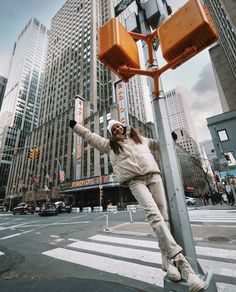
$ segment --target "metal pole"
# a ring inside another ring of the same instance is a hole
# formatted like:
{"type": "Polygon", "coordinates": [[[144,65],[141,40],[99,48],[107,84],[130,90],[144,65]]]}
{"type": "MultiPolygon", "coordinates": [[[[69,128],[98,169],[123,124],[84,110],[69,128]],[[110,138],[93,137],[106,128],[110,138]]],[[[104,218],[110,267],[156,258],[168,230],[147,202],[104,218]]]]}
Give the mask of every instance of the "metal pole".
{"type": "MultiPolygon", "coordinates": [[[[155,125],[158,135],[160,143],[160,153],[163,164],[163,168],[167,193],[167,200],[169,207],[169,213],[172,232],[177,242],[183,249],[183,253],[185,254],[196,273],[200,273],[204,275],[207,287],[204,291],[209,291],[213,292],[218,290],[217,289],[211,273],[205,276],[202,269],[197,261],[195,249],[185,201],[182,179],[180,173],[180,169],[170,129],[166,107],[164,98],[163,97],[163,92],[160,81],[160,89],[161,95],[159,99],[155,98],[153,99],[152,104],[154,113],[155,125]]],[[[141,34],[147,35],[151,33],[151,29],[146,20],[145,11],[138,4],[138,15],[141,32],[141,34]]],[[[188,291],[188,289],[183,281],[176,283],[172,282],[165,276],[164,283],[164,291],[188,291]]],[[[143,41],[143,52],[145,60],[145,65],[147,69],[149,68],[148,45],[143,41]]],[[[149,82],[150,92],[154,92],[153,81],[149,82]]]]}
{"type": "Polygon", "coordinates": [[[105,231],[109,231],[108,218],[108,211],[106,211],[106,222],[105,231]]]}
{"type": "Polygon", "coordinates": [[[130,223],[133,223],[132,212],[132,210],[129,210],[130,223]]]}

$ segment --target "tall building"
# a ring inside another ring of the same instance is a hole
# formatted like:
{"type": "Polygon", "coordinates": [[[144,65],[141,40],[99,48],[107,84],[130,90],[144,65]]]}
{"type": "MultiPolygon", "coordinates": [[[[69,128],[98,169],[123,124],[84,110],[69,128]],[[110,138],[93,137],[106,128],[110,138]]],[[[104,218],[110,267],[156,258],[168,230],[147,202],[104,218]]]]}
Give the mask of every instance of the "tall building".
{"type": "Polygon", "coordinates": [[[204,0],[204,1],[208,7],[216,25],[219,35],[219,44],[212,47],[209,51],[212,62],[220,97],[221,104],[224,112],[230,111],[236,109],[236,98],[235,100],[236,92],[236,5],[234,0],[218,0],[212,1],[208,0],[204,0]]]}
{"type": "Polygon", "coordinates": [[[236,4],[234,0],[218,0],[214,1],[204,0],[209,9],[217,27],[219,34],[219,43],[210,49],[210,54],[216,79],[223,112],[222,114],[207,118],[208,127],[210,131],[216,152],[220,171],[220,177],[228,183],[228,178],[224,174],[228,172],[229,176],[236,177],[236,138],[234,134],[234,130],[236,125],[235,115],[236,107],[236,32],[236,4]],[[230,161],[225,160],[226,155],[230,155],[230,161]]]}
{"type": "MultiPolygon", "coordinates": [[[[14,187],[22,176],[27,189],[25,196],[30,200],[45,200],[45,196],[50,196],[54,199],[67,195],[66,199],[77,205],[90,201],[97,201],[92,204],[99,204],[99,196],[104,189],[103,197],[105,201],[113,197],[113,203],[117,203],[119,193],[122,197],[119,201],[129,200],[129,191],[126,190],[125,197],[121,187],[115,180],[112,174],[112,167],[108,156],[100,152],[82,141],[75,147],[75,136],[69,126],[69,120],[74,117],[75,107],[75,95],[84,98],[83,115],[83,124],[93,132],[109,138],[107,127],[108,119],[120,119],[119,100],[114,90],[114,83],[118,79],[98,59],[98,28],[108,21],[114,14],[113,2],[108,0],[103,1],[79,0],[67,0],[52,20],[45,75],[38,126],[26,137],[26,145],[37,145],[40,149],[40,158],[36,160],[26,159],[24,155],[15,157],[14,165],[8,187],[9,194],[15,194],[14,187]],[[80,149],[80,171],[79,176],[75,165],[78,148],[80,149]],[[45,187],[48,183],[44,170],[50,175],[52,186],[49,191],[45,187]],[[62,184],[58,173],[63,170],[65,174],[65,179],[62,184]],[[38,181],[37,188],[32,185],[32,174],[38,181]]],[[[151,137],[153,129],[150,125],[144,124],[143,108],[136,107],[137,111],[129,111],[128,105],[121,109],[126,111],[129,117],[129,123],[135,127],[139,127],[145,136],[151,137]]],[[[133,89],[125,90],[128,98],[132,103],[131,91],[134,96],[142,98],[139,87],[132,81],[128,84],[133,89]]],[[[20,192],[19,187],[16,192],[20,192]]]]}
{"type": "Polygon", "coordinates": [[[194,126],[190,116],[189,111],[187,99],[190,96],[186,89],[180,87],[176,87],[178,88],[172,90],[165,93],[165,101],[170,127],[172,132],[176,132],[177,136],[176,142],[187,151],[192,155],[195,155],[199,153],[199,151],[194,126]]]}
{"type": "Polygon", "coordinates": [[[0,111],[1,109],[2,104],[5,91],[7,82],[7,79],[5,77],[1,76],[0,77],[0,111]]]}
{"type": "Polygon", "coordinates": [[[48,41],[48,29],[36,19],[32,18],[21,32],[14,46],[12,55],[7,84],[1,110],[0,115],[0,186],[6,186],[9,174],[12,158],[15,154],[17,150],[9,150],[25,146],[24,145],[26,134],[35,128],[38,124],[39,107],[41,98],[47,47],[48,41]]]}

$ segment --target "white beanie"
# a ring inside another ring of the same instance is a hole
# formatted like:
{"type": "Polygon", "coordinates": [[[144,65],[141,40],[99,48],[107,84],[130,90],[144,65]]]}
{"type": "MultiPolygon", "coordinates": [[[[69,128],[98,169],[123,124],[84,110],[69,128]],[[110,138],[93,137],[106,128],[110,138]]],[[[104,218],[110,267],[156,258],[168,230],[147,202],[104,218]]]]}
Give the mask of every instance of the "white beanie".
{"type": "Polygon", "coordinates": [[[124,127],[124,126],[121,122],[114,120],[110,120],[107,127],[107,130],[112,134],[111,130],[112,128],[115,124],[119,124],[124,127]]]}

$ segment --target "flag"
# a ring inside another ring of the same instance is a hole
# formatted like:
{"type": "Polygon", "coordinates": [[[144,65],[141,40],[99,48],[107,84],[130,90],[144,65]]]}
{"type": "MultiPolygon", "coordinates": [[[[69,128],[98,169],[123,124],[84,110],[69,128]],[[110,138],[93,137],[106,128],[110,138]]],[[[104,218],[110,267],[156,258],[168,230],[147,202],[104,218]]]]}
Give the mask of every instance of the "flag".
{"type": "Polygon", "coordinates": [[[59,179],[60,183],[64,182],[65,178],[65,173],[62,166],[61,165],[58,159],[59,171],[59,179]]]}
{"type": "Polygon", "coordinates": [[[47,169],[46,168],[42,166],[43,167],[45,176],[49,183],[50,182],[52,181],[47,169]]]}
{"type": "Polygon", "coordinates": [[[21,189],[25,187],[24,181],[21,179],[20,178],[18,185],[19,189],[21,189]]]}
{"type": "Polygon", "coordinates": [[[63,169],[61,167],[59,170],[59,177],[60,183],[64,182],[65,178],[65,173],[63,169]]]}
{"type": "Polygon", "coordinates": [[[38,182],[37,178],[33,175],[31,173],[31,180],[33,185],[39,184],[38,183],[38,182]]]}
{"type": "Polygon", "coordinates": [[[38,184],[38,181],[36,177],[28,170],[30,175],[32,184],[34,185],[38,184]]]}

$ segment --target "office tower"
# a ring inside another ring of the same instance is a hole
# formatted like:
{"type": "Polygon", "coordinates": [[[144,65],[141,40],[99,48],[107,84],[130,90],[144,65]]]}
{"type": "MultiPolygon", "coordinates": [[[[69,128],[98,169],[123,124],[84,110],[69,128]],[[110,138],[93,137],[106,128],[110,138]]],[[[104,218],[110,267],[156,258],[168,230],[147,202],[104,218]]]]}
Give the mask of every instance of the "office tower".
{"type": "Polygon", "coordinates": [[[219,44],[209,50],[217,83],[221,103],[223,111],[223,113],[209,118],[206,120],[211,134],[217,156],[220,173],[220,177],[228,183],[230,182],[226,176],[235,177],[236,163],[236,147],[235,126],[236,120],[235,116],[236,108],[236,30],[236,5],[234,0],[219,0],[213,1],[205,0],[205,2],[208,7],[217,27],[219,34],[219,44]],[[232,158],[229,161],[225,159],[228,155],[232,158]]]}
{"type": "Polygon", "coordinates": [[[1,109],[2,104],[5,91],[7,82],[7,79],[5,77],[1,76],[0,77],[0,111],[1,109]]]}
{"type": "Polygon", "coordinates": [[[212,62],[220,97],[221,104],[224,112],[230,111],[236,109],[236,98],[235,100],[236,92],[236,8],[235,1],[231,0],[218,0],[214,1],[204,0],[209,9],[217,28],[219,35],[219,44],[213,47],[209,51],[212,62]]]}
{"type": "MultiPolygon", "coordinates": [[[[24,177],[28,192],[28,199],[36,200],[34,191],[30,192],[32,187],[32,179],[30,172],[39,181],[37,188],[37,199],[45,200],[45,194],[51,196],[55,199],[68,193],[68,200],[73,199],[75,203],[100,191],[101,183],[98,184],[98,177],[106,178],[106,182],[113,181],[111,164],[107,155],[99,152],[94,147],[82,142],[75,148],[75,136],[69,126],[69,120],[74,118],[75,96],[84,98],[83,117],[82,123],[93,132],[109,139],[109,134],[106,127],[109,119],[119,119],[120,108],[118,102],[117,94],[113,94],[114,84],[118,79],[98,59],[98,28],[108,21],[114,14],[112,1],[68,0],[53,18],[50,30],[50,36],[40,112],[38,128],[34,129],[26,138],[26,145],[37,145],[40,149],[40,156],[38,160],[24,159],[23,164],[26,171],[24,177]],[[52,186],[50,195],[45,189],[49,182],[44,174],[45,169],[51,177],[52,186]],[[80,151],[80,174],[76,172],[75,164],[78,147],[80,151]],[[65,180],[61,181],[58,175],[62,168],[65,174],[65,180]]],[[[144,124],[141,120],[142,114],[129,113],[129,120],[131,125],[138,126],[145,135],[151,137],[152,133],[151,127],[144,124]]],[[[8,187],[10,193],[14,193],[14,184],[19,180],[17,169],[21,167],[21,157],[15,159],[15,167],[11,174],[11,183],[8,187]]],[[[133,86],[132,95],[140,96],[139,87],[133,86]]],[[[110,187],[109,194],[114,193],[110,187]]]]}
{"type": "Polygon", "coordinates": [[[48,39],[48,29],[36,19],[32,18],[22,31],[14,45],[8,77],[8,80],[2,105],[0,116],[0,150],[5,152],[0,154],[0,185],[6,186],[10,169],[12,157],[16,152],[16,150],[9,150],[16,148],[23,147],[24,145],[26,134],[38,125],[38,116],[42,90],[43,77],[46,58],[46,54],[48,39]]]}
{"type": "MultiPolygon", "coordinates": [[[[129,113],[133,116],[135,116],[138,120],[143,122],[144,124],[146,121],[146,115],[145,98],[149,98],[143,88],[142,81],[141,79],[144,78],[139,75],[135,76],[129,80],[129,82],[125,84],[126,88],[126,91],[128,107],[129,113]]],[[[129,15],[131,15],[134,11],[137,15],[137,6],[135,1],[134,0],[118,17],[119,21],[121,22],[126,29],[126,21],[129,15]]],[[[113,0],[113,2],[114,8],[119,2],[120,4],[120,0],[113,0]]],[[[139,41],[137,45],[141,47],[141,41],[139,41]]]]}
{"type": "Polygon", "coordinates": [[[188,105],[187,98],[189,98],[189,94],[186,89],[179,87],[175,89],[165,93],[165,100],[170,126],[172,132],[176,132],[178,138],[177,138],[176,142],[191,154],[195,155],[199,153],[196,136],[194,127],[190,117],[188,105]]]}

